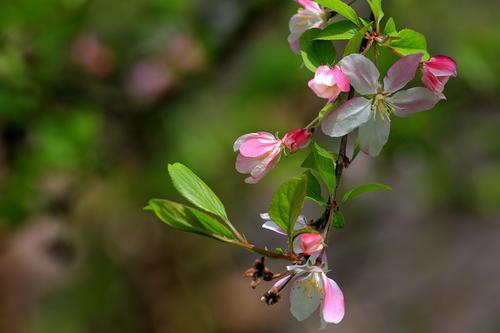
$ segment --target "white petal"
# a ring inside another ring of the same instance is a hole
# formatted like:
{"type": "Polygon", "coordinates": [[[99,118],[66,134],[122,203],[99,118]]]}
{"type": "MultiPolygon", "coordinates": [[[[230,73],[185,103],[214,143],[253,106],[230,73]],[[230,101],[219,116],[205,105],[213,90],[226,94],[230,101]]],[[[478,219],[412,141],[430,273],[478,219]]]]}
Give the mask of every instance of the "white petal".
{"type": "Polygon", "coordinates": [[[414,113],[431,109],[441,100],[427,89],[422,87],[418,87],[416,88],[412,88],[408,90],[399,92],[394,95],[387,100],[396,108],[395,114],[402,117],[408,116],[414,113]]]}
{"type": "Polygon", "coordinates": [[[298,230],[303,229],[308,227],[307,220],[305,216],[300,214],[296,221],[296,223],[294,227],[294,230],[298,230]]]}
{"type": "Polygon", "coordinates": [[[317,285],[318,281],[315,277],[318,273],[311,273],[305,277],[297,279],[294,283],[290,294],[291,312],[294,317],[299,321],[302,321],[308,318],[319,306],[321,301],[321,297],[319,291],[320,286],[317,285]]]}
{"type": "Polygon", "coordinates": [[[359,93],[363,95],[369,95],[377,93],[380,75],[379,71],[373,63],[366,57],[360,54],[351,54],[341,60],[339,64],[343,72],[349,79],[350,83],[355,89],[359,93]]]}
{"type": "Polygon", "coordinates": [[[390,121],[383,119],[378,113],[375,118],[376,119],[372,119],[360,127],[359,131],[360,145],[362,151],[371,156],[374,157],[378,155],[388,140],[390,131],[390,121]]]}
{"type": "Polygon", "coordinates": [[[267,220],[271,220],[269,213],[261,213],[260,216],[260,218],[267,221],[267,220]]]}
{"type": "Polygon", "coordinates": [[[415,75],[420,64],[423,54],[417,54],[413,55],[407,56],[400,59],[390,67],[384,80],[384,91],[391,93],[395,92],[405,87],[408,83],[414,79],[415,75]]]}
{"type": "Polygon", "coordinates": [[[261,226],[265,229],[270,230],[282,235],[287,235],[286,232],[284,232],[282,228],[278,226],[275,222],[271,221],[267,221],[269,222],[266,222],[261,226]]]}
{"type": "Polygon", "coordinates": [[[362,97],[355,97],[330,112],[322,121],[322,129],[325,134],[334,137],[340,137],[349,133],[369,120],[371,115],[371,101],[362,97]]]}

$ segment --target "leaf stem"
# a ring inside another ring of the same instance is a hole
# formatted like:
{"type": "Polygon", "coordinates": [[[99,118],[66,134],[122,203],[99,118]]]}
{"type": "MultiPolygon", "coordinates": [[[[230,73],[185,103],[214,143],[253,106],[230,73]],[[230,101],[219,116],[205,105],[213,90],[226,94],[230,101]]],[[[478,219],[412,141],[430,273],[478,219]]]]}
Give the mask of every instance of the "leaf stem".
{"type": "Polygon", "coordinates": [[[215,238],[219,240],[228,244],[236,246],[261,255],[269,258],[276,259],[288,260],[294,262],[299,259],[295,254],[291,253],[279,253],[260,248],[246,241],[231,240],[224,237],[219,237],[221,236],[214,235],[215,238]]]}

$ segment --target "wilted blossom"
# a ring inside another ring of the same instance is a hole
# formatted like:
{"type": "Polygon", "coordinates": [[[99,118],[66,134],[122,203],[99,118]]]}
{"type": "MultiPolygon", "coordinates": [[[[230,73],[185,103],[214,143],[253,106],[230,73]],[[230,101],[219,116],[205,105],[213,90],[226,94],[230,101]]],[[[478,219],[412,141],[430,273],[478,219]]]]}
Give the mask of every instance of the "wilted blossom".
{"type": "Polygon", "coordinates": [[[297,13],[291,19],[289,23],[290,33],[288,39],[291,49],[296,53],[300,52],[300,38],[307,30],[315,28],[323,29],[326,25],[328,18],[328,12],[322,8],[316,2],[309,0],[296,0],[304,8],[300,8],[297,13]]]}
{"type": "Polygon", "coordinates": [[[308,145],[311,135],[308,131],[300,129],[296,129],[287,133],[283,139],[279,139],[270,133],[264,132],[259,132],[247,134],[240,137],[235,142],[233,147],[235,152],[239,151],[236,162],[236,170],[241,173],[251,175],[244,182],[254,184],[260,181],[279,161],[282,152],[287,148],[293,153],[300,149],[304,148],[308,145]]]}
{"type": "Polygon", "coordinates": [[[383,85],[379,83],[380,74],[376,66],[366,57],[360,54],[353,54],[344,58],[339,64],[342,70],[349,79],[351,84],[359,94],[366,97],[356,97],[346,102],[326,116],[322,123],[322,129],[325,134],[334,137],[342,137],[359,127],[360,148],[366,153],[372,156],[377,156],[387,141],[390,133],[390,119],[393,114],[402,117],[433,108],[439,100],[428,88],[418,87],[400,91],[414,78],[423,54],[417,54],[404,57],[397,61],[389,70],[384,80],[383,85]]]}
{"type": "Polygon", "coordinates": [[[438,55],[423,63],[423,72],[422,81],[428,89],[441,99],[447,99],[443,93],[445,86],[451,76],[456,77],[457,75],[457,67],[456,63],[452,58],[442,55],[438,55]]]}
{"type": "Polygon", "coordinates": [[[309,145],[312,134],[309,130],[297,128],[288,132],[284,137],[283,140],[284,145],[289,149],[292,154],[296,152],[301,149],[305,148],[309,145]]]}
{"type": "Polygon", "coordinates": [[[335,66],[332,68],[329,66],[325,65],[317,68],[314,79],[310,80],[308,84],[310,88],[318,97],[326,99],[330,102],[336,100],[339,95],[343,92],[350,92],[350,85],[348,77],[344,74],[339,66],[335,66]]]}

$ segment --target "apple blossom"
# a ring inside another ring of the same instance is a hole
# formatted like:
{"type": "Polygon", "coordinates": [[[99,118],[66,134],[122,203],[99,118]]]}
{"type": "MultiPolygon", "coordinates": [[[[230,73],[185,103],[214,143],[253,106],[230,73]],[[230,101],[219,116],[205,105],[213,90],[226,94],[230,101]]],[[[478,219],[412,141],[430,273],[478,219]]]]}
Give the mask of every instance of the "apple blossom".
{"type": "Polygon", "coordinates": [[[339,95],[343,92],[350,92],[350,85],[348,77],[344,74],[339,66],[335,66],[332,68],[329,66],[325,65],[317,68],[315,75],[313,79],[309,81],[308,85],[318,97],[326,99],[330,102],[336,100],[339,95]]]}
{"type": "Polygon", "coordinates": [[[324,133],[332,137],[342,137],[359,127],[360,147],[366,153],[372,156],[377,156],[387,141],[390,133],[390,118],[393,113],[397,116],[404,117],[420,111],[428,110],[435,106],[439,100],[430,90],[422,87],[413,88],[403,91],[399,91],[407,85],[414,78],[423,55],[419,54],[407,56],[400,59],[390,68],[384,80],[383,85],[379,83],[380,74],[376,66],[366,57],[360,54],[351,54],[340,61],[339,65],[349,79],[351,84],[361,96],[353,98],[332,111],[325,117],[322,123],[322,129],[324,133]]]}
{"type": "Polygon", "coordinates": [[[451,76],[456,77],[457,75],[457,69],[456,62],[452,58],[442,55],[438,55],[430,59],[430,60],[423,63],[423,72],[422,81],[426,87],[441,99],[447,99],[443,93],[445,86],[451,76]]]}
{"type": "Polygon", "coordinates": [[[311,132],[305,129],[295,129],[290,131],[284,136],[283,141],[284,145],[289,149],[292,154],[296,152],[300,149],[306,148],[309,145],[312,134],[311,132]]]}
{"type": "Polygon", "coordinates": [[[289,25],[290,33],[288,40],[291,48],[295,53],[299,53],[300,49],[299,48],[300,38],[304,32],[310,29],[317,28],[323,29],[326,25],[328,18],[328,12],[315,2],[310,0],[297,0],[298,3],[303,6],[290,20],[289,25]]]}

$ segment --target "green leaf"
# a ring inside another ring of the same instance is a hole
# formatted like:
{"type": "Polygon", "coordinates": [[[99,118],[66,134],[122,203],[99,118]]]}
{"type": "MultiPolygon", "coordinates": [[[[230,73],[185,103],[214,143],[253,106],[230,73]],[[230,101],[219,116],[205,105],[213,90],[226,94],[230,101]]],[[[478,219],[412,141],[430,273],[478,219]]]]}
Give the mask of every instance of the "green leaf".
{"type": "Polygon", "coordinates": [[[343,213],[340,211],[336,211],[334,215],[333,214],[332,225],[335,227],[333,228],[341,229],[345,227],[345,221],[343,213]]]}
{"type": "Polygon", "coordinates": [[[349,21],[345,20],[344,21],[336,22],[331,24],[321,31],[316,38],[316,40],[328,40],[332,41],[337,40],[349,40],[356,34],[357,30],[357,25],[349,21]]]}
{"type": "Polygon", "coordinates": [[[430,56],[427,50],[427,42],[425,36],[413,30],[409,29],[404,29],[398,32],[398,38],[391,41],[389,47],[394,50],[401,55],[404,56],[420,53],[424,53],[423,61],[429,60],[430,56]]]}
{"type": "Polygon", "coordinates": [[[330,194],[334,189],[336,184],[335,171],[335,160],[332,153],[325,149],[315,142],[310,145],[311,155],[312,157],[310,161],[306,160],[308,166],[306,167],[317,171],[323,181],[326,185],[330,194]]]}
{"type": "Polygon", "coordinates": [[[317,67],[324,65],[330,65],[334,63],[336,59],[336,50],[332,42],[323,40],[315,40],[321,31],[322,30],[316,29],[310,29],[303,34],[300,40],[301,55],[303,60],[304,64],[310,71],[315,72],[317,67]]]}
{"type": "Polygon", "coordinates": [[[352,22],[357,25],[359,25],[359,21],[358,16],[354,9],[352,7],[345,3],[340,0],[316,0],[316,2],[323,6],[331,9],[338,13],[340,15],[346,18],[352,22]]]}
{"type": "Polygon", "coordinates": [[[384,30],[384,35],[391,36],[397,36],[397,28],[394,20],[391,16],[386,23],[384,30]]]}
{"type": "Polygon", "coordinates": [[[375,17],[377,24],[377,28],[379,24],[384,16],[384,13],[382,7],[382,0],[367,0],[368,3],[375,17]]]}
{"type": "Polygon", "coordinates": [[[351,38],[344,51],[344,57],[354,53],[359,53],[363,41],[365,37],[366,32],[372,27],[372,23],[369,24],[365,26],[356,33],[355,36],[351,38]]]}
{"type": "Polygon", "coordinates": [[[320,184],[314,175],[309,170],[304,173],[307,177],[307,184],[306,199],[313,201],[317,203],[321,206],[325,206],[326,204],[326,200],[322,197],[321,190],[321,186],[320,184]]]}
{"type": "Polygon", "coordinates": [[[342,201],[344,203],[355,197],[367,192],[379,190],[389,191],[393,190],[388,186],[383,184],[366,184],[361,186],[360,186],[349,191],[344,194],[342,201]]]}
{"type": "Polygon", "coordinates": [[[302,210],[307,188],[307,177],[303,174],[302,176],[294,178],[280,186],[280,187],[273,197],[269,211],[269,214],[272,220],[280,227],[289,234],[295,225],[296,221],[302,210]]]}
{"type": "Polygon", "coordinates": [[[196,206],[208,212],[216,215],[227,221],[228,219],[227,214],[223,205],[219,198],[215,194],[204,182],[187,167],[179,163],[176,163],[167,167],[174,186],[179,193],[196,206]]]}
{"type": "Polygon", "coordinates": [[[154,212],[158,218],[171,227],[178,230],[202,235],[218,239],[216,236],[224,237],[228,239],[235,239],[234,235],[223,225],[215,219],[199,210],[177,203],[166,200],[158,199],[151,199],[146,209],[154,212]]]}

